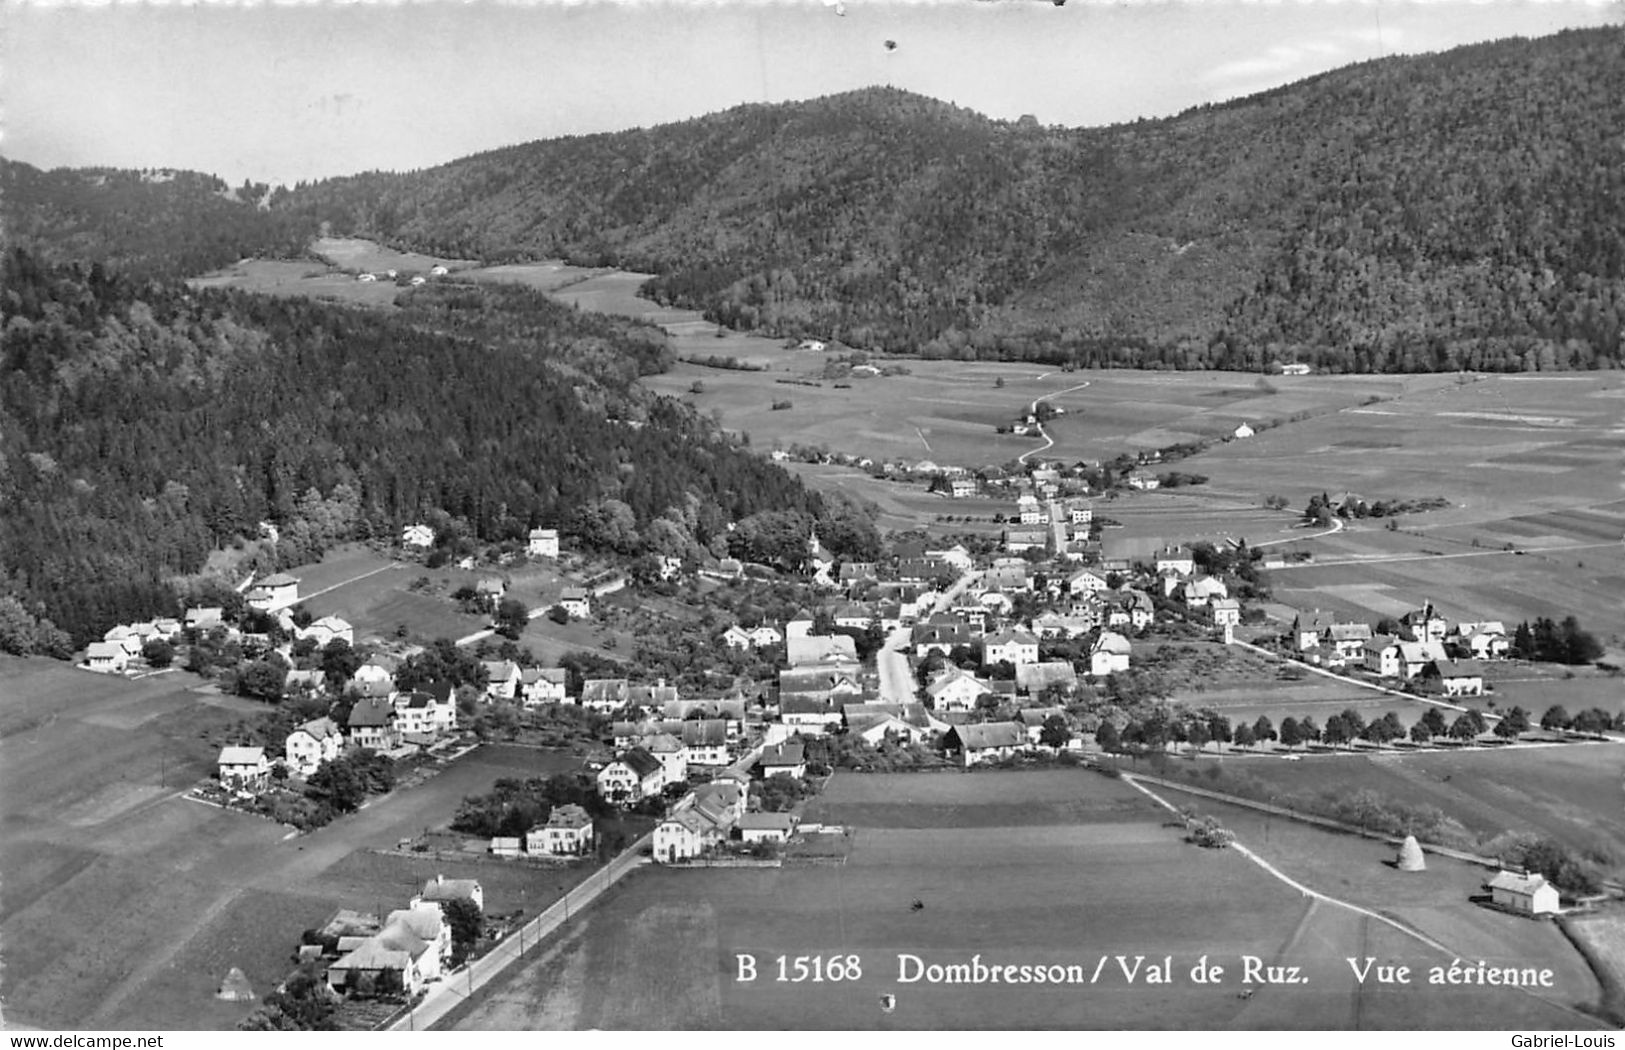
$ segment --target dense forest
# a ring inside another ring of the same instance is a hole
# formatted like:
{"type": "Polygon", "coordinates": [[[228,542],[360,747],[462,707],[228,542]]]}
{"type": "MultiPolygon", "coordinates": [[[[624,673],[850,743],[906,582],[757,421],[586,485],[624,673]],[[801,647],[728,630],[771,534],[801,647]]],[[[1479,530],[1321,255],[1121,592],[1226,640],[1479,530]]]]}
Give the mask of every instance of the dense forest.
{"type": "Polygon", "coordinates": [[[302,257],[316,232],[302,216],[284,209],[271,209],[271,200],[288,192],[249,182],[234,189],[216,177],[187,171],[129,171],[113,169],[59,169],[47,172],[22,163],[0,159],[0,201],[3,205],[8,246],[27,248],[49,261],[95,263],[133,278],[193,276],[251,257],[302,257]]]}
{"type": "Polygon", "coordinates": [[[272,211],[438,254],[500,259],[558,257],[656,272],[648,293],[663,301],[700,308],[719,321],[776,335],[833,337],[856,347],[941,356],[1022,358],[1106,366],[1258,368],[1292,358],[1332,371],[1583,369],[1617,364],[1625,322],[1625,176],[1618,131],[1625,123],[1625,73],[1619,29],[1598,29],[1366,62],[1243,100],[1115,127],[1075,130],[1000,122],[899,90],[873,89],[785,105],[753,105],[654,129],[556,139],[484,153],[425,171],[327,180],[278,197],[272,211]]]}
{"type": "Polygon", "coordinates": [[[174,282],[136,282],[101,269],[48,263],[18,248],[4,258],[0,381],[0,587],[81,643],[119,621],[175,612],[178,581],[200,572],[210,552],[256,533],[260,520],[281,524],[278,552],[297,560],[320,556],[324,546],[344,539],[395,536],[404,522],[451,519],[482,540],[516,539],[538,524],[557,524],[584,542],[625,553],[727,551],[727,523],[770,509],[823,517],[824,505],[781,469],[731,443],[713,423],[672,399],[650,397],[632,386],[637,370],[659,366],[647,331],[629,322],[576,313],[529,292],[444,291],[411,298],[399,318],[294,299],[189,291],[174,282]],[[461,301],[469,323],[450,323],[461,301]]]}

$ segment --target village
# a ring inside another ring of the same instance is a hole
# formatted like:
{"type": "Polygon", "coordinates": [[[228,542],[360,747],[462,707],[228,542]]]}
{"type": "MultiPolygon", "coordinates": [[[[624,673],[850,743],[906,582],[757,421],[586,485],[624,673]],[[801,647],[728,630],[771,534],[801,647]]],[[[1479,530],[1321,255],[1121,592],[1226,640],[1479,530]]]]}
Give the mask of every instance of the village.
{"type": "MultiPolygon", "coordinates": [[[[780,621],[734,622],[713,637],[718,650],[747,656],[768,673],[704,695],[688,695],[662,678],[600,677],[487,652],[489,632],[432,650],[388,640],[359,644],[350,623],[304,610],[298,578],[283,571],[243,582],[240,606],[189,607],[182,617],[116,626],[84,653],[85,670],[136,677],[158,673],[196,649],[235,654],[238,690],[309,715],[278,738],[221,747],[216,778],[195,788],[197,799],[290,823],[297,832],[332,821],[396,786],[398,775],[428,776],[485,740],[469,724],[491,716],[570,727],[580,772],[507,790],[486,822],[465,821],[461,847],[516,864],[586,865],[627,849],[658,865],[777,864],[839,852],[842,829],[802,820],[807,803],[836,772],[1009,768],[1040,764],[1111,766],[1128,757],[1224,755],[1290,759],[1411,749],[1509,746],[1530,735],[1544,742],[1602,738],[1625,727],[1604,711],[1486,709],[1486,669],[1532,648],[1527,626],[1513,632],[1488,609],[1454,621],[1421,596],[1409,613],[1367,624],[1311,608],[1267,615],[1267,567],[1281,559],[1244,544],[1165,544],[1148,555],[1115,554],[1085,474],[1100,467],[1037,463],[1002,473],[993,488],[1012,497],[998,534],[942,543],[895,537],[873,561],[832,558],[812,536],[793,592],[803,604],[780,621]],[[1426,707],[1412,725],[1344,710],[1319,725],[1307,714],[1233,722],[1220,711],[1167,702],[1150,654],[1181,645],[1266,656],[1289,678],[1316,673],[1426,707]],[[637,835],[606,841],[597,826],[614,814],[627,814],[637,835]]],[[[402,908],[375,916],[342,911],[298,949],[299,962],[321,966],[328,987],[353,999],[411,1000],[511,927],[485,923],[478,880],[436,878],[402,908]]],[[[665,558],[650,578],[738,589],[783,573],[733,557],[696,564],[665,558]]],[[[596,603],[628,587],[626,574],[602,573],[558,588],[555,602],[519,616],[591,621],[596,603]]],[[[1516,869],[1485,880],[1498,906],[1532,915],[1558,910],[1556,887],[1516,869]]],[[[507,585],[493,573],[461,597],[500,623],[507,585]]],[[[561,558],[558,529],[532,529],[524,555],[547,563],[561,558]]],[[[427,524],[404,528],[393,553],[421,559],[436,540],[427,524]]],[[[952,471],[923,470],[929,490],[951,499],[974,481],[952,471]]]]}

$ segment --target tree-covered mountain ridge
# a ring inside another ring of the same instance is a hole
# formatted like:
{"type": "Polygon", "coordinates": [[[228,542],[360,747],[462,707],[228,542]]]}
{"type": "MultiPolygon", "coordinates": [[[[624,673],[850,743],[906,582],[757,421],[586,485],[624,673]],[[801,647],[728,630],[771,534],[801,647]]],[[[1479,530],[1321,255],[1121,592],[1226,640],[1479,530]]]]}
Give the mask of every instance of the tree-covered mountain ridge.
{"type": "Polygon", "coordinates": [[[436,254],[493,259],[556,258],[656,272],[648,294],[734,325],[783,336],[817,336],[894,352],[1148,366],[1258,368],[1276,360],[1301,360],[1332,371],[1590,368],[1619,362],[1625,319],[1625,56],[1617,28],[1474,45],[1438,54],[1369,61],[1233,102],[1107,128],[1065,129],[999,121],[897,89],[874,88],[802,102],[750,105],[662,127],[532,142],[405,174],[372,173],[299,186],[271,201],[271,213],[436,254]]]}

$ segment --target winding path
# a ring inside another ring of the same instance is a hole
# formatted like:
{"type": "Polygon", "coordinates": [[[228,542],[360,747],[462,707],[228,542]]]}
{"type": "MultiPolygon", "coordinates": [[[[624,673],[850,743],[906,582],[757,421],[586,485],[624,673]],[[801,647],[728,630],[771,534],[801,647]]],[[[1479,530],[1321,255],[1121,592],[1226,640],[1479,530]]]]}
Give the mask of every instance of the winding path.
{"type": "MultiPolygon", "coordinates": [[[[1044,439],[1045,444],[1022,454],[1017,459],[1017,464],[1024,464],[1030,456],[1045,451],[1054,446],[1055,442],[1044,429],[1042,423],[1037,423],[1038,435],[1044,439]]],[[[1041,400],[1048,400],[1092,385],[1088,380],[1074,386],[1034,399],[1030,404],[1029,413],[1036,416],[1037,403],[1041,400]]],[[[1045,373],[1046,377],[1055,373],[1045,373]]]]}

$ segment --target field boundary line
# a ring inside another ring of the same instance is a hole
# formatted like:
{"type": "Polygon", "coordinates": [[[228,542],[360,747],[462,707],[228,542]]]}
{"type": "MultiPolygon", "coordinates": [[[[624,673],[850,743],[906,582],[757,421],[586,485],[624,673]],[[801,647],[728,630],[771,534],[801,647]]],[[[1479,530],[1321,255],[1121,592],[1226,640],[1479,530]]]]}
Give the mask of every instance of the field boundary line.
{"type": "Polygon", "coordinates": [[[387,564],[340,582],[299,597],[298,602],[303,602],[309,599],[321,596],[338,589],[371,577],[380,573],[407,567],[401,562],[392,560],[387,564]]]}
{"type": "MultiPolygon", "coordinates": [[[[1312,664],[1293,661],[1272,651],[1239,639],[1233,639],[1230,644],[1255,652],[1277,662],[1301,667],[1310,672],[1347,684],[1397,697],[1462,713],[1466,713],[1470,709],[1465,706],[1402,691],[1338,674],[1312,664]]],[[[1478,712],[1488,721],[1499,722],[1503,716],[1485,710],[1478,712]]]]}
{"type": "MultiPolygon", "coordinates": [[[[1378,912],[1330,896],[1297,881],[1239,842],[1233,842],[1231,847],[1283,883],[1297,890],[1305,897],[1337,905],[1364,916],[1380,921],[1438,951],[1453,958],[1459,958],[1461,954],[1452,950],[1417,930],[1378,912]]],[[[1138,781],[1137,774],[1123,774],[1121,778],[1171,812],[1178,814],[1180,810],[1138,781]]]]}

